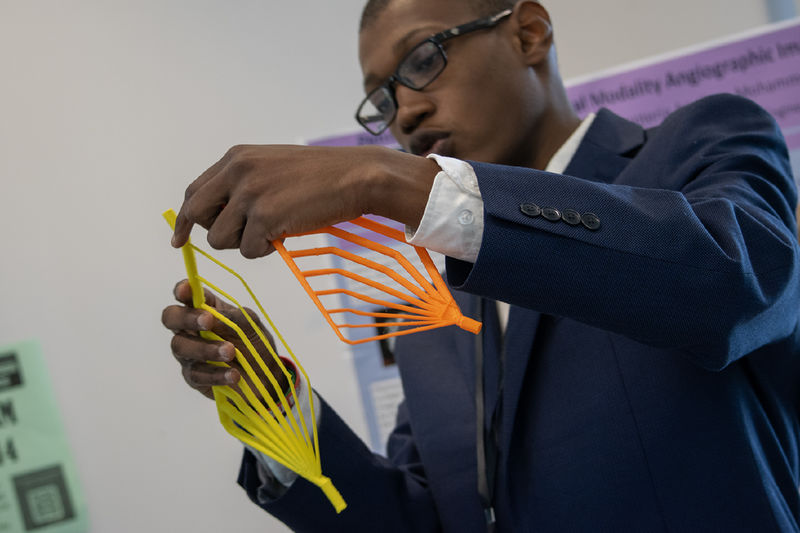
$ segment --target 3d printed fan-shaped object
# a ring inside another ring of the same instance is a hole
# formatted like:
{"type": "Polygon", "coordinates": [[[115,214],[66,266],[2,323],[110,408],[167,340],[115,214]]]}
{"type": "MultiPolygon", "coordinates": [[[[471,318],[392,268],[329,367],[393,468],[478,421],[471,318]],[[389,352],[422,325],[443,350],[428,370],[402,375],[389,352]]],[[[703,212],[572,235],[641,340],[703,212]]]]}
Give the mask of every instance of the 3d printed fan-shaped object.
{"type": "MultiPolygon", "coordinates": [[[[272,243],[340,339],[347,344],[355,344],[423,331],[444,326],[454,325],[476,334],[481,330],[481,323],[462,315],[447,287],[426,250],[420,247],[412,246],[427,273],[427,278],[399,250],[336,226],[328,227],[295,236],[300,236],[326,233],[370,251],[372,256],[382,256],[394,263],[395,268],[335,246],[290,250],[286,246],[286,241],[277,240],[272,243]],[[394,287],[344,268],[332,268],[301,270],[296,259],[327,254],[333,255],[383,275],[394,287]],[[338,275],[374,289],[384,297],[378,298],[346,288],[315,290],[308,279],[327,275],[338,275]],[[328,308],[321,298],[334,294],[345,295],[371,305],[375,309],[328,308]],[[348,338],[342,331],[347,328],[370,328],[381,327],[391,330],[386,333],[354,339],[348,338]],[[374,318],[376,322],[355,324],[337,322],[332,316],[348,314],[374,318]]],[[[355,226],[409,246],[402,232],[365,217],[349,221],[355,226]]]]}
{"type": "MultiPolygon", "coordinates": [[[[228,267],[187,241],[182,249],[188,280],[191,287],[194,307],[207,311],[234,331],[245,345],[250,355],[270,383],[273,393],[268,392],[246,357],[237,349],[236,361],[255,386],[255,392],[243,377],[237,385],[238,390],[228,386],[214,386],[213,391],[220,420],[224,428],[237,439],[272,458],[319,487],[331,502],[338,514],[346,507],[345,501],[329,479],[322,474],[310,381],[302,367],[243,278],[228,267]],[[297,392],[292,377],[264,333],[240,304],[231,296],[199,275],[194,252],[199,253],[225,270],[240,281],[280,342],[306,380],[312,419],[308,425],[300,412],[295,414],[283,390],[263,361],[270,356],[289,382],[291,399],[297,404],[297,392]],[[259,353],[239,326],[205,302],[203,289],[204,285],[220,294],[237,306],[270,354],[259,353]],[[281,399],[279,406],[272,397],[281,399]]],[[[176,214],[171,209],[163,214],[174,231],[176,214]]],[[[223,340],[219,336],[210,332],[200,332],[204,339],[223,340]]],[[[220,362],[211,362],[220,366],[230,366],[220,362]]]]}

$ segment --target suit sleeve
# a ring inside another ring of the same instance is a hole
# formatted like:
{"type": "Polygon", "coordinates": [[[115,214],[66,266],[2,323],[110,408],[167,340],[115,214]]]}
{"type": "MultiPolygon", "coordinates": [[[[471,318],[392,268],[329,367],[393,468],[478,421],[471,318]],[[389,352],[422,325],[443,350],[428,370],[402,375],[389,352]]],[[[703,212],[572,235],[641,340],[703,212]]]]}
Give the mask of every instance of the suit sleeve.
{"type": "MultiPolygon", "coordinates": [[[[636,154],[613,155],[619,168],[613,176],[585,175],[567,176],[514,167],[474,164],[484,202],[485,222],[482,247],[474,264],[448,259],[448,277],[457,288],[555,315],[568,317],[655,346],[679,350],[705,369],[718,370],[758,348],[790,335],[797,327],[800,304],[800,269],[795,217],[796,191],[785,144],[774,120],[757,105],[740,97],[722,95],[703,99],[675,113],[650,135],[636,154]],[[520,206],[526,203],[596,214],[601,226],[595,230],[524,213],[520,206]]],[[[592,140],[585,140],[576,157],[592,153],[592,140]]],[[[609,166],[608,156],[596,165],[609,166]]]]}
{"type": "Polygon", "coordinates": [[[249,452],[245,451],[238,480],[252,501],[283,522],[294,531],[307,532],[347,531],[354,532],[435,532],[440,530],[436,509],[424,475],[408,425],[401,414],[398,418],[398,425],[389,442],[389,459],[372,453],[342,420],[328,404],[322,400],[322,411],[318,421],[318,431],[323,474],[331,479],[347,503],[347,508],[338,515],[319,489],[301,477],[279,498],[273,499],[262,485],[258,473],[257,459],[249,452]]]}

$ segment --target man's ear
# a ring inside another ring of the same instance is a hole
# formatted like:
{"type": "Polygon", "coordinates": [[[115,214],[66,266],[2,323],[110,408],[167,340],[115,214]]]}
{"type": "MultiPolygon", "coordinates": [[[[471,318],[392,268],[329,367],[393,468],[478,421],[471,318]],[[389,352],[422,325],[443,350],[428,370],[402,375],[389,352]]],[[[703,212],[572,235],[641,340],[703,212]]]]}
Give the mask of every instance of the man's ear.
{"type": "Polygon", "coordinates": [[[546,60],[553,42],[553,32],[549,14],[540,3],[532,0],[521,0],[514,7],[510,19],[514,34],[515,42],[526,63],[530,66],[535,66],[546,60]]]}

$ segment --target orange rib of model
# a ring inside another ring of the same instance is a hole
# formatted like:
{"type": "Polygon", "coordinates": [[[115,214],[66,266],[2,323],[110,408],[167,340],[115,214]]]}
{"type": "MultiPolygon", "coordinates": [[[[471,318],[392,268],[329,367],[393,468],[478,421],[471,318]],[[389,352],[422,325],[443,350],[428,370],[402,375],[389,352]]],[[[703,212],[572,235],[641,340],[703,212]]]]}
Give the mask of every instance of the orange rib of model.
{"type": "MultiPolygon", "coordinates": [[[[335,226],[330,226],[296,236],[326,233],[392,259],[398,268],[394,269],[375,261],[333,246],[295,250],[286,249],[285,241],[275,240],[273,244],[340,339],[347,344],[356,344],[453,325],[476,334],[481,330],[481,323],[463,316],[425,248],[413,246],[427,274],[427,278],[398,250],[335,226]],[[294,259],[327,254],[335,255],[385,275],[397,284],[396,288],[342,268],[328,268],[302,271],[294,259]],[[353,290],[340,288],[336,289],[316,290],[309,283],[309,278],[326,275],[339,275],[373,288],[385,295],[386,299],[372,297],[353,290]],[[321,298],[332,294],[343,294],[383,309],[377,311],[349,308],[327,309],[321,298]],[[382,327],[392,330],[387,333],[351,340],[342,331],[347,328],[366,328],[382,327]],[[374,323],[360,324],[337,323],[332,315],[344,315],[348,313],[377,319],[374,323]]],[[[407,245],[403,232],[361,216],[350,223],[407,245]]]]}

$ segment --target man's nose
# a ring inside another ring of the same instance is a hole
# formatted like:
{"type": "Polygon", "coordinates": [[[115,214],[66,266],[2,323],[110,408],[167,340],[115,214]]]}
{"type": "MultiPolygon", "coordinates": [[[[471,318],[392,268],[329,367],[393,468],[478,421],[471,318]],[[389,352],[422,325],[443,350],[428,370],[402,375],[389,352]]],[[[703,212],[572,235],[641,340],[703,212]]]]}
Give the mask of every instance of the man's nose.
{"type": "Polygon", "coordinates": [[[424,91],[419,91],[413,90],[399,84],[395,86],[395,96],[397,103],[397,111],[396,122],[401,132],[406,135],[411,134],[428,117],[435,111],[435,106],[429,95],[424,91]]]}

